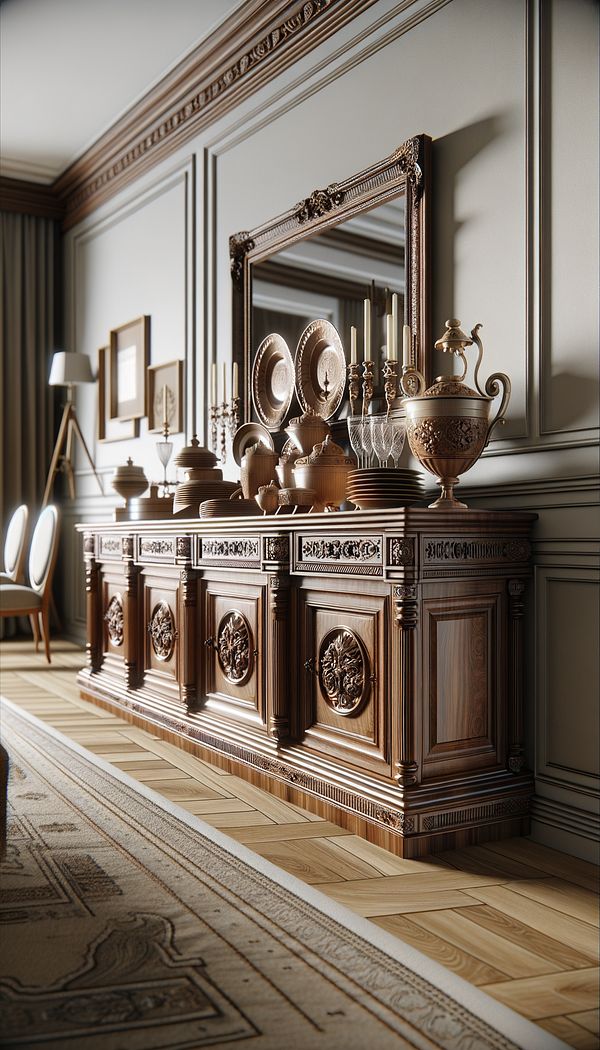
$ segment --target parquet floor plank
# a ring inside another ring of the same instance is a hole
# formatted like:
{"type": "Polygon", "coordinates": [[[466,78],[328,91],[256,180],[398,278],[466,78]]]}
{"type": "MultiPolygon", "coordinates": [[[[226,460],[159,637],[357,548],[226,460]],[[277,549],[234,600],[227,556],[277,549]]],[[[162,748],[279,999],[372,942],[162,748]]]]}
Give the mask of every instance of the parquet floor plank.
{"type": "Polygon", "coordinates": [[[524,1016],[534,1020],[548,1017],[569,1015],[576,1011],[592,1009],[598,1002],[598,973],[596,967],[584,970],[570,971],[561,973],[528,978],[484,986],[484,990],[524,1016]]]}
{"type": "Polygon", "coordinates": [[[439,910],[434,913],[416,913],[411,916],[411,921],[433,934],[463,950],[472,952],[478,959],[501,970],[504,974],[513,978],[521,978],[559,971],[563,969],[562,965],[539,956],[527,948],[505,940],[502,936],[480,926],[474,926],[469,917],[469,908],[464,912],[439,910]]]}
{"type": "Polygon", "coordinates": [[[571,882],[597,893],[600,885],[598,868],[589,862],[552,849],[540,843],[533,842],[529,839],[513,839],[487,843],[486,848],[494,852],[523,861],[538,867],[547,874],[566,879],[571,882]]]}
{"type": "Polygon", "coordinates": [[[598,927],[599,921],[598,897],[590,891],[580,887],[573,887],[563,880],[550,877],[541,881],[515,882],[511,883],[511,890],[554,909],[598,927]]]}
{"type": "Polygon", "coordinates": [[[570,947],[563,942],[542,933],[530,926],[488,905],[470,907],[464,913],[469,920],[501,936],[505,941],[525,947],[546,959],[557,964],[559,968],[566,969],[586,968],[594,963],[594,958],[570,947]]]}
{"type": "Polygon", "coordinates": [[[577,951],[581,951],[596,960],[598,956],[598,935],[596,930],[589,924],[565,915],[514,892],[510,888],[502,886],[470,887],[465,891],[469,896],[495,908],[548,936],[562,941],[577,951]]]}
{"type": "Polygon", "coordinates": [[[473,984],[481,985],[506,979],[507,975],[498,969],[483,962],[473,955],[458,948],[454,945],[414,923],[411,918],[399,915],[391,915],[372,919],[376,924],[416,948],[473,984]]]}
{"type": "Polygon", "coordinates": [[[584,1011],[569,1015],[571,1020],[596,1035],[600,1035],[600,1009],[596,1008],[588,1011],[584,1011]]]}
{"type": "Polygon", "coordinates": [[[565,1016],[537,1020],[538,1025],[557,1037],[575,1050],[598,1050],[599,1042],[597,1037],[565,1016]]]}

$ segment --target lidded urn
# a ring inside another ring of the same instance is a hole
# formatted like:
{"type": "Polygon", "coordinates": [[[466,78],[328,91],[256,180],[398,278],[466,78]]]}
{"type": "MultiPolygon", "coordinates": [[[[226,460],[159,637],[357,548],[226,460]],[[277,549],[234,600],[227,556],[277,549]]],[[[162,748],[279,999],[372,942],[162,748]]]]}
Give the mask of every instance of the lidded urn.
{"type": "Polygon", "coordinates": [[[337,510],[346,498],[347,475],[355,466],[354,460],[346,455],[343,449],[332,440],[330,434],[320,443],[316,443],[310,455],[296,459],[293,471],[296,487],[315,490],[317,501],[314,510],[337,510]]]}
{"type": "Polygon", "coordinates": [[[454,498],[453,489],[459,482],[459,477],[476,463],[488,442],[493,428],[500,423],[504,423],[511,390],[510,379],[503,373],[495,373],[489,376],[482,389],[478,378],[483,355],[483,346],[478,334],[482,324],[475,325],[469,338],[461,329],[459,320],[451,319],[446,322],[446,331],[434,345],[436,350],[453,354],[462,360],[463,368],[461,375],[438,376],[429,388],[425,389],[425,379],[417,370],[410,369],[403,372],[402,389],[407,396],[404,402],[407,419],[407,436],[412,453],[428,471],[437,476],[442,492],[439,498],[429,506],[444,509],[464,509],[467,505],[454,498]],[[478,348],[478,356],[474,371],[475,390],[464,382],[468,366],[464,351],[474,343],[478,348]],[[502,390],[502,399],[494,418],[490,420],[492,403],[502,390]]]}

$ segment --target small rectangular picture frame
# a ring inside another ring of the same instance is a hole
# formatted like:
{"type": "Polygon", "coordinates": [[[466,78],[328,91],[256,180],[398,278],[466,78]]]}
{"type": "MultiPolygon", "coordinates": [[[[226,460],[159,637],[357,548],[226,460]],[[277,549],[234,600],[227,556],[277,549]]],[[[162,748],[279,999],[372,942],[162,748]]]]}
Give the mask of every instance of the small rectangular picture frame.
{"type": "Polygon", "coordinates": [[[180,433],[184,430],[183,395],[183,362],[180,358],[173,361],[150,366],[147,370],[147,402],[148,428],[149,432],[159,432],[163,431],[164,421],[165,388],[166,392],[167,418],[170,434],[180,433]]]}
{"type": "Polygon", "coordinates": [[[139,420],[135,419],[123,421],[110,419],[110,347],[106,346],[99,349],[98,354],[98,441],[104,443],[137,438],[139,434],[139,420]]]}
{"type": "Polygon", "coordinates": [[[150,329],[150,317],[145,315],[110,331],[110,418],[120,421],[143,418],[146,414],[146,373],[149,357],[150,329]]]}

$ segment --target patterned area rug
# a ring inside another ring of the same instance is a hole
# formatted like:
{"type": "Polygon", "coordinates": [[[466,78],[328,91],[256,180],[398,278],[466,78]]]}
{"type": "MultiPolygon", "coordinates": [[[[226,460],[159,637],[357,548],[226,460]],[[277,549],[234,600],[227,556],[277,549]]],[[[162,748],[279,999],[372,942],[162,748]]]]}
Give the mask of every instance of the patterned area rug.
{"type": "Polygon", "coordinates": [[[236,1043],[254,1050],[352,1050],[444,1047],[450,1050],[507,1050],[514,1047],[548,1050],[564,1045],[410,948],[314,891],[6,702],[2,706],[3,740],[10,755],[9,838],[4,864],[1,912],[4,925],[0,971],[0,1029],[3,1047],[41,1047],[80,1050],[179,1050],[236,1043]]]}

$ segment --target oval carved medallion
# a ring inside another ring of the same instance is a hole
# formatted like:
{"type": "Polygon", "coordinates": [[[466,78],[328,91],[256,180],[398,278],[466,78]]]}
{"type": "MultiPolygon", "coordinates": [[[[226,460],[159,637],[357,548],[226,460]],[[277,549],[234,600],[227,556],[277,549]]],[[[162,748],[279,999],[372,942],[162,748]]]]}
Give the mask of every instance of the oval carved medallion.
{"type": "Polygon", "coordinates": [[[318,670],[321,689],[328,704],[337,713],[343,715],[356,714],[368,696],[371,680],[369,658],[360,638],[352,631],[344,627],[338,627],[329,631],[322,640],[320,645],[318,670]]]}
{"type": "Polygon", "coordinates": [[[216,649],[220,666],[227,680],[238,686],[243,684],[249,678],[252,668],[253,646],[253,638],[251,628],[243,614],[235,609],[223,616],[219,624],[217,636],[216,649]]]}
{"type": "Polygon", "coordinates": [[[124,632],[124,619],[122,598],[120,594],[115,594],[111,599],[104,615],[104,619],[107,624],[108,635],[110,641],[113,646],[118,647],[123,644],[124,632]]]}
{"type": "Polygon", "coordinates": [[[176,635],[172,611],[166,602],[162,601],[154,607],[148,627],[153,650],[158,660],[163,661],[169,660],[174,650],[176,635]]]}

